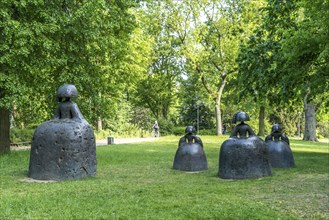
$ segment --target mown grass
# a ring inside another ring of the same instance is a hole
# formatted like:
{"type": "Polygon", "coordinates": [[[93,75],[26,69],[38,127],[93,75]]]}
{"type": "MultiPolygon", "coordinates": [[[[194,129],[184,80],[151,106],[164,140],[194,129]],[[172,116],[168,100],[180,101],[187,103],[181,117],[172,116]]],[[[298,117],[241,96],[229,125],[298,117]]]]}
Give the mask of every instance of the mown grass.
{"type": "Polygon", "coordinates": [[[98,173],[96,177],[75,181],[40,183],[23,181],[27,174],[29,158],[29,151],[19,151],[6,155],[0,156],[0,173],[1,181],[0,204],[0,219],[302,219],[329,219],[329,144],[306,142],[298,140],[291,140],[291,145],[297,167],[290,169],[273,169],[273,176],[256,179],[240,180],[224,180],[217,177],[218,167],[218,156],[220,145],[227,137],[203,136],[204,148],[207,156],[209,169],[199,173],[186,173],[172,169],[172,163],[177,147],[178,137],[162,137],[158,141],[140,143],[105,146],[97,147],[98,173]]]}

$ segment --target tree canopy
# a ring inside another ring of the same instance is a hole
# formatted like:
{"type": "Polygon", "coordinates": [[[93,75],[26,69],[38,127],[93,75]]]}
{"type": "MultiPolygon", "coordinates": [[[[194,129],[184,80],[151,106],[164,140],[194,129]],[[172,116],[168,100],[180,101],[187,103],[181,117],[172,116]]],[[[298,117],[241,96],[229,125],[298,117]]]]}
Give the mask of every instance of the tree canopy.
{"type": "Polygon", "coordinates": [[[252,111],[252,116],[259,114],[260,127],[266,132],[265,124],[279,122],[293,130],[297,119],[305,121],[304,140],[316,140],[317,120],[328,120],[328,89],[329,84],[328,65],[329,0],[294,0],[290,1],[272,0],[244,0],[240,1],[224,0],[177,1],[173,0],[155,1],[122,0],[114,1],[97,0],[91,1],[75,1],[57,0],[53,1],[33,0],[28,1],[2,0],[0,6],[0,149],[8,150],[8,141],[9,126],[33,128],[43,121],[51,118],[56,104],[54,97],[58,87],[65,83],[75,84],[79,93],[79,106],[85,117],[97,129],[120,130],[125,123],[145,129],[155,120],[170,133],[173,126],[185,126],[203,120],[202,128],[215,128],[218,135],[222,133],[222,123],[229,123],[232,112],[240,110],[252,111]],[[298,112],[305,112],[303,118],[298,112]],[[196,110],[202,115],[194,115],[196,110]]]}

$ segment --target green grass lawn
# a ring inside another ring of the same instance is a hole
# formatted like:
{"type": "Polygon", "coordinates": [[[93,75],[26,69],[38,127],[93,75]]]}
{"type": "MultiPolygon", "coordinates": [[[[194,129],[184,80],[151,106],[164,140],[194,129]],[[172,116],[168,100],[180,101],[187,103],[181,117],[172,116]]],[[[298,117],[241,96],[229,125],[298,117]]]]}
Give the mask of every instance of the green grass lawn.
{"type": "Polygon", "coordinates": [[[77,181],[71,181],[40,183],[23,181],[27,174],[30,151],[14,151],[7,155],[0,156],[0,175],[1,179],[0,206],[0,219],[303,219],[329,219],[329,143],[320,143],[306,142],[299,140],[291,140],[291,145],[294,155],[296,167],[289,169],[273,169],[273,175],[269,177],[244,180],[226,180],[218,178],[218,155],[221,143],[228,137],[201,136],[208,161],[209,170],[197,173],[189,173],[173,170],[172,165],[179,137],[163,137],[156,141],[140,143],[103,146],[97,147],[98,176],[77,181]]]}

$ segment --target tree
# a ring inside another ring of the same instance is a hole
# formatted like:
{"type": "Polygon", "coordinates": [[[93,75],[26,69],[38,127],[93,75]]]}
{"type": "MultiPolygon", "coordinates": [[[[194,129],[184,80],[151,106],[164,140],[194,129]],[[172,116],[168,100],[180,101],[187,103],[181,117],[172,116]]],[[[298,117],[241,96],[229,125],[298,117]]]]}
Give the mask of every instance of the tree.
{"type": "Polygon", "coordinates": [[[176,32],[184,45],[183,53],[186,58],[187,65],[193,70],[189,74],[197,75],[215,106],[216,124],[216,131],[217,135],[222,134],[221,101],[224,89],[228,81],[232,79],[237,70],[236,60],[239,47],[239,42],[248,35],[248,29],[250,29],[246,22],[246,17],[250,16],[250,6],[251,2],[247,1],[217,1],[206,0],[195,2],[186,1],[186,15],[190,17],[192,24],[179,28],[176,32]]]}
{"type": "MultiPolygon", "coordinates": [[[[5,0],[0,2],[0,75],[0,87],[1,93],[0,106],[9,111],[15,106],[17,112],[25,119],[23,109],[29,109],[29,113],[38,113],[34,120],[40,121],[51,117],[55,103],[53,98],[59,85],[66,83],[71,83],[76,85],[79,91],[80,99],[79,106],[87,119],[93,122],[97,121],[100,116],[104,116],[111,106],[108,101],[121,95],[121,88],[125,88],[126,80],[130,75],[123,76],[123,70],[118,68],[127,52],[127,44],[130,38],[130,34],[135,26],[134,16],[127,11],[135,5],[136,1],[120,1],[110,2],[103,0],[89,1],[13,1],[5,0]]],[[[1,114],[0,117],[7,117],[9,114],[1,114]]],[[[0,149],[8,147],[1,144],[0,149]]]]}
{"type": "Polygon", "coordinates": [[[241,81],[245,83],[251,83],[251,87],[248,88],[250,92],[261,98],[260,96],[265,97],[272,105],[291,106],[299,106],[299,102],[303,102],[305,114],[305,127],[304,140],[316,140],[316,126],[315,117],[317,102],[320,103],[324,101],[324,95],[326,86],[328,86],[327,67],[328,55],[327,51],[328,39],[323,37],[327,33],[328,25],[325,21],[329,19],[325,12],[328,7],[327,1],[310,4],[306,1],[299,2],[295,1],[284,2],[276,0],[269,0],[267,5],[264,9],[264,19],[262,24],[242,49],[239,60],[241,81]]]}
{"type": "MultiPolygon", "coordinates": [[[[329,8],[329,1],[318,1],[311,3],[308,1],[301,1],[298,5],[299,18],[296,30],[288,31],[285,33],[286,37],[282,42],[282,58],[280,62],[282,69],[278,68],[282,73],[284,86],[294,93],[299,95],[303,102],[305,117],[305,130],[303,139],[313,141],[317,140],[316,133],[316,114],[320,107],[328,106],[328,98],[327,100],[329,81],[329,41],[328,37],[329,31],[329,23],[328,25],[329,16],[327,12],[329,8]]],[[[286,89],[283,94],[288,97],[290,97],[286,89]]]]}
{"type": "Polygon", "coordinates": [[[193,125],[197,131],[204,129],[213,129],[215,126],[215,121],[213,109],[212,102],[207,101],[207,94],[199,79],[190,75],[187,79],[182,78],[179,82],[179,90],[178,94],[179,102],[179,119],[178,123],[184,126],[189,125],[193,125]]]}
{"type": "Polygon", "coordinates": [[[270,1],[265,2],[263,1],[258,11],[259,15],[252,34],[247,38],[242,41],[238,58],[239,69],[237,77],[234,84],[239,84],[245,86],[240,86],[235,89],[241,96],[248,95],[252,96],[259,109],[259,135],[265,135],[265,111],[266,107],[273,108],[280,99],[278,94],[280,86],[280,79],[275,72],[274,63],[276,59],[280,56],[278,53],[280,49],[279,43],[282,39],[282,32],[285,28],[294,26],[294,13],[292,13],[294,6],[293,2],[279,4],[279,1],[270,1]]]}
{"type": "Polygon", "coordinates": [[[149,2],[145,8],[142,8],[144,14],[142,15],[140,26],[143,30],[144,36],[151,44],[152,49],[147,51],[150,53],[147,55],[152,57],[149,61],[148,70],[144,72],[144,75],[141,79],[134,93],[136,105],[150,109],[155,118],[158,119],[162,118],[166,120],[170,120],[170,112],[176,100],[176,83],[181,71],[181,63],[177,54],[177,44],[169,26],[169,23],[172,15],[170,9],[167,8],[165,3],[159,2],[149,2]]]}

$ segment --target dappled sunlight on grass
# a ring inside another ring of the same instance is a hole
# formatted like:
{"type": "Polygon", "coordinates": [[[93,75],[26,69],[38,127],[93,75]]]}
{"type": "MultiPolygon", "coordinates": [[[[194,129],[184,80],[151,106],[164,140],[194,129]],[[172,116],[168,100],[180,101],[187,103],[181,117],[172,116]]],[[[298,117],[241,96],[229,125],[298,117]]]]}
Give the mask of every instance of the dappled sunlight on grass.
{"type": "Polygon", "coordinates": [[[329,149],[324,149],[314,148],[310,149],[312,148],[295,147],[291,147],[293,152],[310,152],[325,153],[329,153],[329,149]]]}
{"type": "Polygon", "coordinates": [[[329,143],[321,142],[314,142],[298,140],[291,140],[290,146],[291,146],[293,153],[294,151],[303,152],[314,152],[325,153],[329,153],[329,143]]]}

